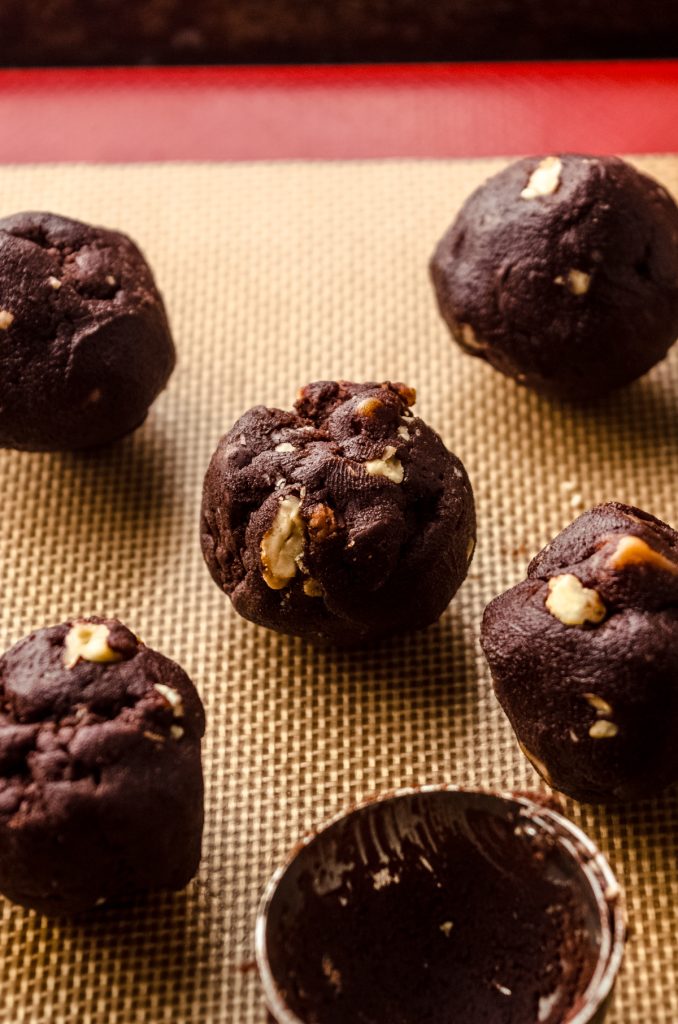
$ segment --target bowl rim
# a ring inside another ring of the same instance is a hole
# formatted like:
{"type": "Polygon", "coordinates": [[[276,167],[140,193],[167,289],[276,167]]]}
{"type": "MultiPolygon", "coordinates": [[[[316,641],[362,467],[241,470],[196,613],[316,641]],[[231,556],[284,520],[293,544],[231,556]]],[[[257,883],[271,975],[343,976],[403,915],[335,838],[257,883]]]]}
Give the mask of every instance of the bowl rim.
{"type": "Polygon", "coordinates": [[[626,915],[624,894],[606,858],[591,839],[576,825],[562,814],[545,804],[523,792],[449,784],[426,784],[395,788],[358,801],[348,809],[336,813],[298,840],[265,885],[259,904],[255,926],[255,955],[266,1003],[277,1024],[307,1024],[288,1007],[273,974],[268,956],[267,941],[268,915],[280,883],[301,852],[327,831],[339,823],[378,805],[422,795],[456,794],[490,798],[518,805],[539,828],[555,836],[571,858],[578,862],[594,896],[601,925],[601,946],[594,971],[585,991],[576,1002],[574,1014],[567,1017],[563,1024],[592,1024],[610,996],[624,955],[626,932],[626,915]]]}

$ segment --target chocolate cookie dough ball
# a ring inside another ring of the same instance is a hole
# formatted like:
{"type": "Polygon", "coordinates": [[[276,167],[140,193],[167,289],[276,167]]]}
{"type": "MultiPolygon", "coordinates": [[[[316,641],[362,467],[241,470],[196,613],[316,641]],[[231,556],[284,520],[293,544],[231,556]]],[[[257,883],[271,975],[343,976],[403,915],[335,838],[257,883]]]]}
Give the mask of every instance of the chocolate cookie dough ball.
{"type": "Polygon", "coordinates": [[[212,576],[243,617],[280,632],[343,644],[359,643],[387,634],[424,627],[437,620],[465,578],[475,543],[475,513],[471,486],[461,461],[447,450],[437,434],[409,410],[416,397],[413,389],[399,383],[365,384],[320,381],[303,387],[293,412],[259,406],[247,411],[221,440],[209,466],[204,483],[201,534],[203,552],[212,576]]]}
{"type": "Polygon", "coordinates": [[[482,645],[492,672],[495,692],[511,722],[524,753],[548,784],[580,800],[590,802],[624,800],[653,795],[678,778],[678,534],[666,524],[638,509],[614,502],[587,511],[543,549],[529,565],[527,579],[492,601],[486,609],[482,627],[482,645]]]}
{"type": "Polygon", "coordinates": [[[0,659],[0,892],[13,901],[45,913],[73,913],[106,901],[128,900],[143,891],[182,889],[196,872],[200,858],[203,817],[203,786],[200,745],[205,723],[201,701],[190,679],[176,663],[143,645],[120,621],[89,618],[38,630],[17,644],[0,659]]]}
{"type": "Polygon", "coordinates": [[[678,335],[678,207],[663,187],[618,158],[570,155],[521,159],[484,183],[467,200],[457,218],[439,244],[431,261],[431,273],[441,314],[463,351],[485,360],[506,375],[538,390],[575,399],[590,399],[638,378],[663,358],[678,335]]]}
{"type": "Polygon", "coordinates": [[[148,265],[135,244],[123,234],[46,213],[22,213],[0,220],[0,446],[30,450],[78,449],[106,444],[132,431],[142,423],[153,400],[164,387],[175,364],[175,352],[163,303],[148,265]]]}

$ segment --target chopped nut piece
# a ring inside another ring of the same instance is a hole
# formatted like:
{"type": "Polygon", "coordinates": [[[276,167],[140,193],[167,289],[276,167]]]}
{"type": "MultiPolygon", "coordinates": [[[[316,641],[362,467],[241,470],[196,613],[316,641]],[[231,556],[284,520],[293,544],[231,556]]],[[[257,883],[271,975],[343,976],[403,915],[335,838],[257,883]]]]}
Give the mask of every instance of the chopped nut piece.
{"type": "Polygon", "coordinates": [[[282,499],[271,528],[264,534],[260,547],[260,556],[264,568],[263,577],[267,585],[272,589],[278,590],[286,587],[296,574],[299,568],[298,564],[304,550],[304,525],[300,513],[301,500],[292,494],[282,499]]]}
{"type": "Polygon", "coordinates": [[[4,330],[9,328],[14,321],[14,315],[7,310],[0,310],[0,330],[4,330]]]}
{"type": "Polygon", "coordinates": [[[619,730],[617,725],[613,722],[603,719],[598,719],[589,727],[589,734],[593,739],[612,738],[616,736],[619,730]]]}
{"type": "Polygon", "coordinates": [[[593,693],[583,693],[582,697],[600,714],[609,716],[613,714],[613,708],[606,700],[593,693]]]}
{"type": "Polygon", "coordinates": [[[554,279],[554,283],[561,286],[567,286],[568,290],[573,294],[579,296],[587,293],[590,287],[591,275],[579,270],[573,269],[568,271],[567,277],[559,275],[554,279]]]}
{"type": "Polygon", "coordinates": [[[481,350],[487,347],[484,342],[478,339],[473,329],[470,324],[460,323],[459,327],[463,344],[468,348],[474,350],[481,350]]]}
{"type": "Polygon", "coordinates": [[[103,623],[78,622],[74,624],[65,637],[64,646],[64,663],[66,668],[73,668],[79,660],[100,663],[113,663],[122,660],[122,655],[108,647],[109,627],[103,623]]]}
{"type": "Polygon", "coordinates": [[[184,734],[184,730],[183,727],[176,725],[172,725],[170,729],[170,733],[173,739],[178,740],[182,738],[184,734]]]}
{"type": "Polygon", "coordinates": [[[95,404],[100,401],[103,395],[101,388],[96,388],[92,389],[85,400],[83,404],[85,406],[92,404],[95,404]]]}
{"type": "Polygon", "coordinates": [[[48,277],[48,283],[53,290],[59,290],[62,286],[61,280],[53,276],[48,277]]]}
{"type": "Polygon", "coordinates": [[[322,596],[323,592],[322,586],[316,580],[309,578],[304,581],[303,586],[304,593],[308,596],[314,598],[322,596]]]}
{"type": "Polygon", "coordinates": [[[545,764],[528,750],[523,743],[519,740],[519,746],[525,756],[530,762],[540,776],[546,781],[548,785],[552,785],[552,779],[548,770],[545,764]]]}
{"type": "Polygon", "coordinates": [[[342,986],[341,973],[333,964],[329,956],[325,955],[322,959],[322,970],[330,985],[334,988],[337,993],[341,992],[342,986]]]}
{"type": "Polygon", "coordinates": [[[398,435],[405,440],[410,440],[410,434],[408,428],[405,426],[400,426],[397,431],[398,435]]]}
{"type": "Polygon", "coordinates": [[[396,448],[392,446],[387,446],[384,450],[382,458],[368,461],[363,464],[365,469],[368,474],[376,476],[383,476],[397,484],[403,483],[404,475],[404,469],[399,460],[395,458],[396,448]]]}
{"type": "Polygon", "coordinates": [[[611,569],[622,569],[629,565],[650,566],[675,574],[678,570],[678,566],[663,555],[655,550],[643,540],[636,536],[629,535],[621,538],[608,564],[611,569]]]}
{"type": "Polygon", "coordinates": [[[338,527],[335,512],[330,506],[323,504],[318,504],[313,508],[308,521],[308,530],[314,542],[321,543],[336,535],[338,527]]]}
{"type": "Polygon", "coordinates": [[[153,742],[163,744],[165,741],[165,737],[159,734],[155,733],[151,731],[144,731],[143,733],[144,737],[152,741],[153,742]]]}
{"type": "Polygon", "coordinates": [[[375,890],[379,891],[390,886],[395,885],[400,883],[400,875],[392,872],[387,865],[376,872],[373,876],[373,885],[375,890]]]}
{"type": "Polygon", "coordinates": [[[162,684],[156,683],[154,687],[168,703],[172,709],[174,717],[178,718],[183,717],[184,713],[183,701],[179,692],[171,687],[162,684]]]}
{"type": "Polygon", "coordinates": [[[115,277],[111,275],[107,275],[105,279],[106,283],[110,286],[115,286],[117,283],[115,277]]]}
{"type": "Polygon", "coordinates": [[[416,402],[416,389],[403,384],[399,383],[393,385],[400,397],[407,405],[409,407],[413,406],[416,402]]]}
{"type": "Polygon", "coordinates": [[[444,937],[449,937],[450,934],[453,928],[453,921],[447,921],[442,923],[439,927],[441,932],[446,936],[444,937]]]}
{"type": "Polygon", "coordinates": [[[527,184],[520,194],[522,199],[531,199],[555,193],[559,187],[561,182],[562,163],[559,157],[549,156],[542,160],[530,176],[527,184]]]}
{"type": "Polygon", "coordinates": [[[383,407],[383,403],[376,397],[370,397],[361,402],[357,407],[356,411],[358,414],[369,418],[375,414],[379,409],[383,407]]]}
{"type": "Polygon", "coordinates": [[[275,448],[275,452],[285,453],[292,452],[296,450],[294,445],[289,442],[285,442],[278,444],[275,448]]]}
{"type": "Polygon", "coordinates": [[[549,594],[546,599],[545,604],[549,612],[566,626],[581,626],[588,622],[594,624],[600,623],[605,616],[606,610],[597,591],[584,587],[578,578],[572,574],[565,574],[551,578],[548,583],[549,594]]]}
{"type": "Polygon", "coordinates": [[[579,296],[586,294],[589,290],[591,279],[591,275],[585,272],[575,269],[568,270],[567,282],[568,288],[572,294],[579,296]]]}

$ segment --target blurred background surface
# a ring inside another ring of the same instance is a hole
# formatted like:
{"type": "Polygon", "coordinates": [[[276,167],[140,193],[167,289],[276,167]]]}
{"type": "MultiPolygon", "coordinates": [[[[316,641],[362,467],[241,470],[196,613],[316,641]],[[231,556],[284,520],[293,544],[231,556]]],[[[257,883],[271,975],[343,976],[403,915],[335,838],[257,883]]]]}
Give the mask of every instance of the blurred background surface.
{"type": "Polygon", "coordinates": [[[2,0],[0,7],[1,66],[144,64],[260,63],[511,60],[658,57],[678,57],[678,2],[672,0],[465,0],[2,0]]]}

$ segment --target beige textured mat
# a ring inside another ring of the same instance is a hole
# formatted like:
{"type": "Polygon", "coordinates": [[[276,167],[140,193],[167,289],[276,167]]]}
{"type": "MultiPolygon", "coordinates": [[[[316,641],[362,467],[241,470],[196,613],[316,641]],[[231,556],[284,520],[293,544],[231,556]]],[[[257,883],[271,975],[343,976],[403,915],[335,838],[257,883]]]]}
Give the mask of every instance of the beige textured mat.
{"type": "MultiPolygon", "coordinates": [[[[171,383],[140,432],[108,452],[88,456],[0,453],[0,558],[4,592],[0,610],[0,643],[4,648],[35,627],[87,612],[116,613],[151,644],[181,662],[199,687],[209,716],[206,747],[207,825],[201,874],[186,893],[121,910],[106,910],[80,925],[50,923],[0,901],[0,1021],[4,1024],[162,1024],[262,1024],[264,1017],[252,958],[254,909],[266,878],[300,833],[362,795],[400,784],[443,781],[523,788],[538,785],[495,701],[476,637],[486,600],[522,577],[529,557],[584,507],[607,498],[632,502],[678,525],[678,350],[641,382],[589,412],[574,411],[527,393],[453,347],[436,313],[425,266],[433,246],[468,191],[500,163],[291,164],[287,165],[15,168],[0,170],[0,214],[43,207],[126,230],[145,248],[168,304],[181,361],[171,383]],[[362,655],[317,650],[239,621],[204,569],[197,537],[201,478],[219,434],[249,405],[259,402],[290,406],[298,384],[325,377],[404,380],[419,389],[418,409],[465,462],[475,489],[479,518],[479,545],[469,578],[441,622],[423,634],[397,637],[362,655]]],[[[568,811],[606,850],[628,891],[632,934],[610,1024],[675,1024],[678,1020],[678,792],[614,813],[568,804],[568,811]]],[[[678,195],[678,157],[637,160],[678,195]]]]}

